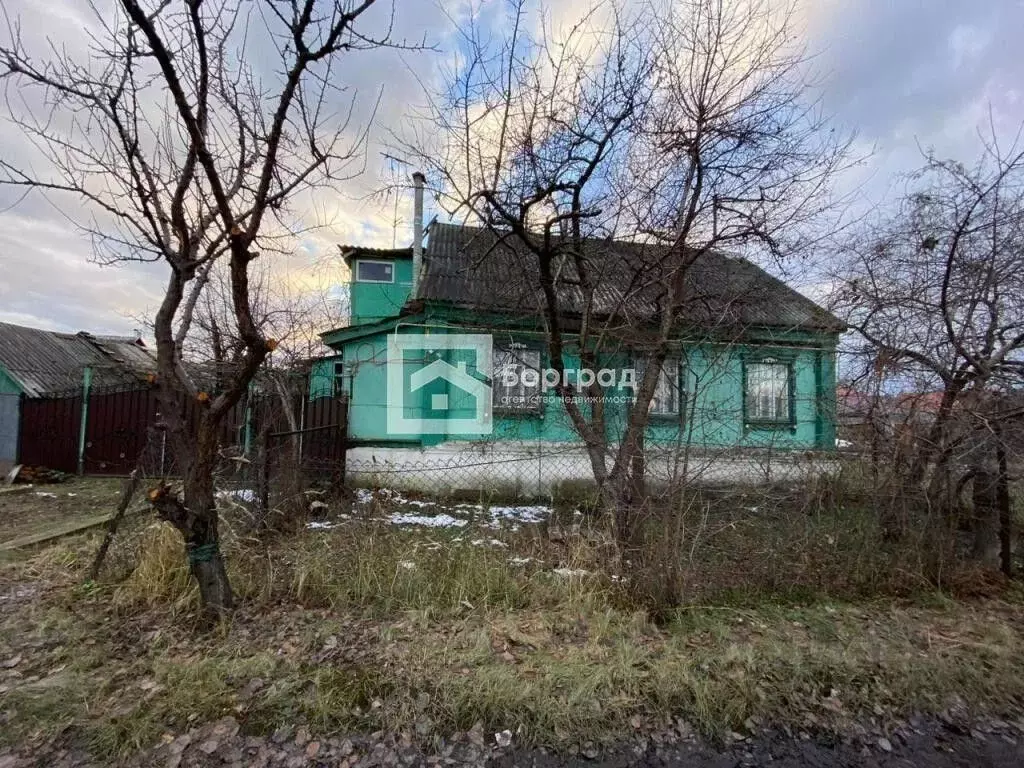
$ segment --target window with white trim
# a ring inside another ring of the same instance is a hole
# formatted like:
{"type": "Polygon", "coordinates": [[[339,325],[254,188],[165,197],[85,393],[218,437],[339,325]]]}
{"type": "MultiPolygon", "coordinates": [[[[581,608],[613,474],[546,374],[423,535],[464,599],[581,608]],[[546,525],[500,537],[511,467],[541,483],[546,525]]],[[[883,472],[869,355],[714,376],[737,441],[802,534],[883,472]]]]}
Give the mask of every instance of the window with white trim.
{"type": "MultiPolygon", "coordinates": [[[[680,414],[683,400],[680,381],[680,360],[675,358],[667,358],[663,363],[649,407],[649,413],[656,415],[674,416],[680,414]]],[[[645,361],[639,361],[636,365],[636,388],[634,395],[642,385],[646,369],[645,361]]]]}
{"type": "Polygon", "coordinates": [[[389,261],[369,260],[360,259],[356,263],[356,281],[366,283],[394,283],[394,263],[389,261]]]}
{"type": "Polygon", "coordinates": [[[746,420],[752,423],[789,424],[792,418],[791,405],[791,371],[789,363],[770,358],[765,358],[761,360],[745,362],[745,386],[746,420]]]}
{"type": "Polygon", "coordinates": [[[334,396],[349,394],[348,389],[348,374],[343,361],[335,361],[333,368],[333,392],[334,396]]]}
{"type": "Polygon", "coordinates": [[[540,351],[513,344],[504,346],[495,345],[492,349],[492,403],[494,408],[516,411],[531,411],[539,409],[541,402],[541,386],[540,351]]]}

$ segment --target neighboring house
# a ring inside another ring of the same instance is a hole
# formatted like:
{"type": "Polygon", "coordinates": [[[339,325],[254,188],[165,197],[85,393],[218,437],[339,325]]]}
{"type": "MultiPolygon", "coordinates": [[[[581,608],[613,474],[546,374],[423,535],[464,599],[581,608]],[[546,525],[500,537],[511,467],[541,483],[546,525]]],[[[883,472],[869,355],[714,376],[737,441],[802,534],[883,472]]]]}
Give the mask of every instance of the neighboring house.
{"type": "Polygon", "coordinates": [[[95,335],[86,332],[60,333],[0,322],[0,467],[9,466],[17,460],[19,405],[21,396],[33,398],[82,390],[87,368],[92,387],[97,389],[134,384],[143,380],[155,370],[155,359],[139,338],[95,335]]]}
{"type": "MultiPolygon", "coordinates": [[[[520,372],[548,367],[535,271],[522,267],[530,258],[484,229],[435,222],[430,226],[419,279],[414,282],[413,249],[386,250],[351,247],[341,249],[351,272],[351,325],[322,333],[323,341],[338,353],[313,364],[311,397],[345,392],[349,397],[350,472],[372,473],[377,466],[394,474],[380,481],[398,483],[401,466],[415,467],[417,476],[429,482],[446,481],[454,488],[470,487],[444,468],[492,461],[495,479],[542,491],[558,480],[591,478],[588,462],[562,402],[535,377],[520,376],[513,385],[499,374],[509,365],[520,372]],[[409,394],[416,417],[451,420],[454,429],[397,434],[388,427],[396,405],[388,396],[387,351],[391,334],[419,334],[436,339],[455,333],[490,333],[493,341],[493,430],[488,434],[466,432],[461,421],[474,413],[480,379],[448,351],[423,356],[424,371],[409,394]]],[[[692,471],[701,466],[712,478],[729,479],[730,472],[764,472],[765,456],[805,456],[835,450],[835,361],[837,338],[845,328],[838,319],[748,261],[710,252],[689,269],[687,310],[673,356],[662,375],[651,410],[645,445],[653,453],[685,450],[692,471]]],[[[639,299],[624,308],[639,331],[658,311],[639,299]]],[[[593,243],[625,260],[641,257],[637,243],[593,243]]],[[[644,366],[626,345],[608,362],[618,368],[644,366]]],[[[624,422],[628,399],[607,406],[612,430],[624,422]]],[[[616,305],[616,286],[603,286],[599,299],[616,305]]],[[[667,463],[647,462],[653,476],[667,472],[667,463]]]]}

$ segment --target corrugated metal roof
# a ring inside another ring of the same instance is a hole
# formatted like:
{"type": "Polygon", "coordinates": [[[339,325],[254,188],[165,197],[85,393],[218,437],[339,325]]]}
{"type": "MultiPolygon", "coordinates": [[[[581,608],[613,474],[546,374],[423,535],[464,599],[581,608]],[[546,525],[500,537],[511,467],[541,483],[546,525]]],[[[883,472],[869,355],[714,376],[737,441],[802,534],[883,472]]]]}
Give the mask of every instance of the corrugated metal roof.
{"type": "Polygon", "coordinates": [[[338,247],[342,254],[343,259],[351,268],[351,261],[353,258],[364,257],[383,259],[411,258],[412,254],[412,247],[398,248],[378,248],[349,245],[339,245],[338,247]]]}
{"type": "Polygon", "coordinates": [[[155,359],[150,351],[133,339],[125,337],[93,336],[85,332],[74,334],[60,333],[0,322],[0,363],[8,373],[20,383],[26,394],[34,396],[71,390],[81,386],[83,370],[87,365],[93,369],[93,384],[98,387],[114,386],[140,380],[155,369],[155,359]]]}
{"type": "MultiPolygon", "coordinates": [[[[487,229],[439,223],[432,224],[425,256],[425,272],[415,298],[431,301],[443,301],[472,309],[535,312],[545,306],[535,257],[516,237],[503,238],[487,229]]],[[[683,310],[679,320],[702,327],[754,326],[839,332],[846,326],[836,317],[747,260],[708,251],[687,268],[683,310]]],[[[664,262],[665,246],[617,241],[586,240],[582,249],[595,278],[594,313],[623,319],[627,324],[649,322],[659,316],[659,299],[668,276],[664,262]]],[[[567,313],[581,313],[585,297],[572,259],[566,257],[556,266],[558,299],[567,313]]]]}

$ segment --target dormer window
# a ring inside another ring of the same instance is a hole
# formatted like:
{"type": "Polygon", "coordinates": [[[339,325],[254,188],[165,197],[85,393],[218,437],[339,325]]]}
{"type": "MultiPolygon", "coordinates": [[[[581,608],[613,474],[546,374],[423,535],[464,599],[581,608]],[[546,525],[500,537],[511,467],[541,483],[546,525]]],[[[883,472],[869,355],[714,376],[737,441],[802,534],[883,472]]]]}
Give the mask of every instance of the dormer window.
{"type": "Polygon", "coordinates": [[[356,281],[364,283],[394,283],[394,263],[389,261],[359,259],[356,263],[356,281]]]}

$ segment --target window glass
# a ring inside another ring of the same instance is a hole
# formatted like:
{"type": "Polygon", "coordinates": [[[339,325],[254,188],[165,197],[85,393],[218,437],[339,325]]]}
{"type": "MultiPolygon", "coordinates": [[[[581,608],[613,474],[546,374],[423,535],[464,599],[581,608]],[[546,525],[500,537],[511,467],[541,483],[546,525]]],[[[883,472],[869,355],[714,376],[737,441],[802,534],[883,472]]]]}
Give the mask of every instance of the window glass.
{"type": "Polygon", "coordinates": [[[790,406],[790,393],[789,368],[788,364],[770,360],[746,363],[746,402],[747,420],[755,422],[789,423],[791,419],[790,406]]]}
{"type": "Polygon", "coordinates": [[[337,396],[344,394],[348,394],[347,379],[344,363],[341,361],[334,362],[333,375],[333,387],[334,395],[337,396]]]}
{"type": "Polygon", "coordinates": [[[394,282],[394,264],[390,262],[358,260],[357,265],[357,282],[366,282],[389,283],[394,282]]]}
{"type": "MultiPolygon", "coordinates": [[[[680,413],[681,396],[680,379],[680,360],[673,358],[667,358],[663,363],[649,409],[649,413],[661,415],[675,415],[680,413]]],[[[641,386],[646,370],[646,364],[642,361],[637,363],[636,370],[636,380],[637,390],[641,386]]]]}
{"type": "Polygon", "coordinates": [[[541,400],[540,363],[540,350],[509,346],[496,346],[492,349],[492,395],[494,407],[509,410],[535,410],[539,408],[541,400]]]}

